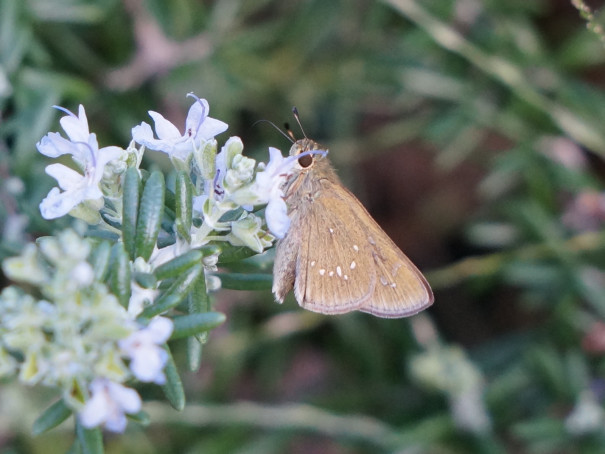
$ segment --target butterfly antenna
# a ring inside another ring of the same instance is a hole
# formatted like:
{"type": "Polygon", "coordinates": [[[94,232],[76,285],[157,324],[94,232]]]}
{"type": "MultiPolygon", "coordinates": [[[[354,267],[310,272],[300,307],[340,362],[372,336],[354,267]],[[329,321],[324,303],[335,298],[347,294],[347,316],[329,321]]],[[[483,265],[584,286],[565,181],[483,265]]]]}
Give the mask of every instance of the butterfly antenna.
{"type": "Polygon", "coordinates": [[[291,139],[294,143],[297,140],[293,132],[290,128],[290,126],[288,122],[284,123],[284,128],[287,134],[291,139]]]}
{"type": "Polygon", "coordinates": [[[276,125],[272,122],[268,120],[264,119],[260,119],[253,123],[252,127],[253,127],[257,124],[262,122],[266,122],[272,126],[281,134],[294,144],[295,140],[291,135],[289,129],[288,132],[290,134],[287,134],[283,131],[276,125]]]}
{"type": "Polygon", "coordinates": [[[302,133],[305,138],[308,138],[302,126],[297,108],[295,107],[293,107],[292,111],[295,118],[300,128],[302,133]]]}

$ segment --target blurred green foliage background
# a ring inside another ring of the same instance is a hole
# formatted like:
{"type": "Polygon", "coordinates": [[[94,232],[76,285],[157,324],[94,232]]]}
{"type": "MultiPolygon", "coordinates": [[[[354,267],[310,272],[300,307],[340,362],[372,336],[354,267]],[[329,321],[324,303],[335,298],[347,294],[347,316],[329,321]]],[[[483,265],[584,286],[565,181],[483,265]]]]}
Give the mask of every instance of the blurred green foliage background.
{"type": "MultiPolygon", "coordinates": [[[[191,90],[211,103],[211,116],[230,123],[228,134],[242,136],[248,154],[265,161],[269,144],[286,151],[289,144],[274,130],[256,120],[292,121],[291,107],[297,105],[307,135],[329,146],[332,159],[341,176],[400,247],[424,270],[436,293],[436,304],[424,314],[406,320],[380,320],[363,314],[329,317],[303,312],[292,299],[278,307],[268,292],[218,291],[214,307],[228,315],[228,322],[210,336],[200,373],[184,375],[190,405],[181,415],[165,405],[155,389],[145,390],[152,422],[146,429],[131,423],[127,435],[106,437],[108,453],[328,453],[605,452],[605,324],[605,194],[605,53],[602,15],[579,14],[579,1],[555,0],[342,0],[338,1],[148,0],[0,0],[0,259],[18,253],[26,242],[64,227],[71,221],[42,222],[37,205],[55,182],[43,172],[49,162],[38,154],[34,145],[46,132],[58,130],[56,103],[74,111],[83,103],[101,145],[129,145],[131,127],[148,119],[147,110],[157,110],[176,124],[184,124],[191,90]]],[[[32,420],[51,401],[49,396],[4,383],[0,389],[0,453],[65,452],[71,442],[70,425],[34,439],[29,435],[32,420]]],[[[271,271],[263,259],[241,264],[240,271],[271,271]]],[[[169,167],[158,153],[146,166],[169,167]]],[[[583,6],[598,9],[598,1],[583,6]]]]}

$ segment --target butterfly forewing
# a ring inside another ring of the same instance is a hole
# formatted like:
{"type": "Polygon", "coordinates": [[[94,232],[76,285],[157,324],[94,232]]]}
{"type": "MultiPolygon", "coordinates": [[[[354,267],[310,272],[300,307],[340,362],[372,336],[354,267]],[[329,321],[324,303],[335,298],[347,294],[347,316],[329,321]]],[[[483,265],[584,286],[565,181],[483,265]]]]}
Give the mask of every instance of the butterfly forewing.
{"type": "Polygon", "coordinates": [[[372,218],[357,198],[344,188],[340,188],[338,195],[353,215],[354,221],[357,225],[355,229],[362,234],[371,255],[371,264],[369,268],[373,271],[375,278],[375,284],[373,290],[359,310],[381,317],[393,318],[410,316],[424,309],[432,304],[434,299],[430,287],[421,273],[372,218]]]}
{"type": "Polygon", "coordinates": [[[304,234],[299,254],[297,259],[296,278],[294,289],[296,298],[300,305],[309,310],[329,314],[338,314],[358,309],[365,303],[372,293],[376,284],[375,274],[372,270],[373,261],[370,249],[367,244],[358,241],[363,232],[359,231],[360,225],[353,213],[340,198],[333,197],[331,192],[322,192],[321,196],[312,201],[306,202],[301,206],[301,221],[304,225],[304,234]]]}

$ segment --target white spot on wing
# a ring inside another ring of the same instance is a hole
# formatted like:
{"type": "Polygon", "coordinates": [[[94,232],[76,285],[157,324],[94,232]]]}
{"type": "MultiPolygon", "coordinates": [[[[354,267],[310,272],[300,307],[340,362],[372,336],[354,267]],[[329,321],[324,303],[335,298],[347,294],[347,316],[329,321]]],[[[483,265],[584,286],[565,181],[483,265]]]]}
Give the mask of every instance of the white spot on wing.
{"type": "Polygon", "coordinates": [[[356,262],[354,261],[352,261],[350,265],[350,269],[352,270],[355,269],[356,265],[356,262]]]}
{"type": "Polygon", "coordinates": [[[402,263],[398,262],[393,266],[392,273],[391,271],[392,276],[395,276],[398,270],[402,265],[402,263]]]}
{"type": "Polygon", "coordinates": [[[339,277],[342,276],[342,270],[340,266],[337,266],[336,271],[339,277]]]}
{"type": "Polygon", "coordinates": [[[329,271],[329,273],[328,273],[330,277],[334,276],[334,271],[329,271]]]}
{"type": "Polygon", "coordinates": [[[354,246],[353,244],[353,249],[357,252],[359,251],[359,247],[355,244],[354,246]]]}
{"type": "Polygon", "coordinates": [[[344,280],[348,280],[348,275],[345,274],[343,277],[344,280]]]}
{"type": "Polygon", "coordinates": [[[314,267],[316,263],[317,262],[313,260],[310,264],[311,267],[314,267]]]}
{"type": "Polygon", "coordinates": [[[322,268],[322,269],[319,270],[319,274],[322,276],[324,275],[326,270],[322,268]]]}
{"type": "Polygon", "coordinates": [[[332,235],[334,233],[334,229],[333,228],[329,228],[329,231],[332,235]]]}

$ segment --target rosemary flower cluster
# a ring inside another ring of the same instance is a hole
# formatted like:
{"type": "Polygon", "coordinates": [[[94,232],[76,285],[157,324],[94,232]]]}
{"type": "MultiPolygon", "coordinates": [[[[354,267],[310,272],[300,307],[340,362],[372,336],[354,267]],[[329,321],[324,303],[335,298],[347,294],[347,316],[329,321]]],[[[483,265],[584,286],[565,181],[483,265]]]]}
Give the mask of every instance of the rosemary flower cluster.
{"type": "Polygon", "coordinates": [[[225,316],[210,311],[206,292],[220,287],[220,280],[212,274],[223,250],[244,246],[259,254],[285,234],[290,224],[281,188],[295,160],[283,157],[280,151],[271,147],[269,163],[260,163],[242,154],[244,146],[238,137],[229,137],[219,151],[216,136],[227,130],[227,124],[210,117],[208,101],[193,96],[183,133],[159,113],[149,112],[155,126],[143,122],[132,128],[132,142],[126,147],[99,145],[96,135],[90,131],[84,107],[80,106],[77,115],[59,106],[66,115],[59,120],[65,134],[50,132],[36,145],[41,155],[62,160],[46,166],[46,172],[58,182],[40,204],[40,211],[45,220],[70,215],[87,223],[86,233],[68,229],[53,237],[45,237],[26,247],[21,255],[5,260],[2,271],[17,284],[4,289],[0,296],[0,377],[16,377],[25,384],[50,386],[59,390],[64,405],[84,428],[104,427],[113,431],[123,431],[127,423],[126,415],[141,413],[142,400],[135,388],[137,380],[177,388],[180,383],[164,370],[171,361],[167,341],[172,337],[191,336],[194,342],[205,340],[205,332],[222,322],[225,316]],[[177,188],[167,190],[163,174],[138,168],[147,149],[167,153],[174,167],[177,188]],[[167,191],[174,191],[172,206],[165,199],[167,191]],[[263,216],[256,210],[266,204],[263,216]]]}

